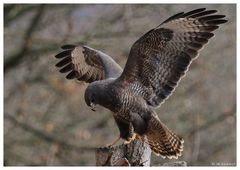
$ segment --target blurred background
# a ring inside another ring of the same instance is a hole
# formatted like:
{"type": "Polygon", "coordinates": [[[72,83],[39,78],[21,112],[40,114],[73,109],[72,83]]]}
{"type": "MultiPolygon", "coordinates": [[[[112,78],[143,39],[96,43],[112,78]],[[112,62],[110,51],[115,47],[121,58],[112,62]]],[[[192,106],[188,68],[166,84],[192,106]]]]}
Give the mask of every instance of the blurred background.
{"type": "MultiPolygon", "coordinates": [[[[124,67],[131,46],[139,37],[152,28],[156,26],[175,13],[204,7],[217,10],[222,14],[226,15],[229,22],[223,25],[215,32],[215,36],[201,52],[198,59],[193,62],[186,77],[182,80],[172,96],[157,110],[160,119],[171,129],[184,138],[185,143],[183,156],[178,159],[183,160],[189,165],[203,166],[208,165],[236,165],[236,5],[205,4],[157,5],[126,5],[120,4],[116,5],[104,4],[95,5],[79,4],[60,5],[4,4],[4,162],[4,166],[23,165],[95,165],[95,148],[111,142],[119,133],[110,111],[100,107],[94,113],[86,106],[83,96],[87,84],[66,80],[63,75],[59,73],[55,65],[57,61],[54,57],[60,50],[60,46],[64,44],[85,44],[108,54],[124,67]]],[[[151,165],[155,166],[174,161],[152,155],[151,165]]]]}

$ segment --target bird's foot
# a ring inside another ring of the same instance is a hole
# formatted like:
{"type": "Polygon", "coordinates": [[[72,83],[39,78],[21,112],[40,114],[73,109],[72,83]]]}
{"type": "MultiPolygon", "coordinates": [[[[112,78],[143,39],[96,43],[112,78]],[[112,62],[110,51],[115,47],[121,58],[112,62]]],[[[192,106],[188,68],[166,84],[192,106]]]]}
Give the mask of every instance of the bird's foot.
{"type": "Polygon", "coordinates": [[[119,137],[115,139],[112,143],[106,145],[107,148],[112,148],[114,144],[115,145],[120,139],[120,135],[119,137]]]}
{"type": "Polygon", "coordinates": [[[137,133],[133,133],[132,137],[128,138],[128,140],[125,140],[124,143],[126,145],[130,143],[135,140],[137,135],[135,134],[137,133]]]}

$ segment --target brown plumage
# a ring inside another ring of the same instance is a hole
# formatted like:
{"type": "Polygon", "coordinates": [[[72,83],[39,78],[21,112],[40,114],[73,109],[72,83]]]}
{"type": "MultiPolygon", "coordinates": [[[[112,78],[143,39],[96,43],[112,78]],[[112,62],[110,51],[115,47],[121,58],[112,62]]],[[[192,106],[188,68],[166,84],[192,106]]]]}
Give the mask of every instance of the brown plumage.
{"type": "Polygon", "coordinates": [[[133,134],[133,130],[141,139],[148,143],[155,154],[170,158],[177,158],[182,155],[183,147],[183,139],[168,129],[159,119],[154,109],[162,104],[172,93],[180,80],[185,74],[192,60],[196,58],[198,53],[214,34],[212,32],[218,28],[220,24],[227,22],[224,15],[211,15],[217,12],[216,10],[208,10],[201,8],[186,13],[182,12],[170,17],[158,26],[148,32],[135,42],[132,47],[124,70],[109,56],[101,52],[85,46],[80,46],[66,45],[62,47],[64,51],[55,56],[62,59],[56,66],[61,68],[59,71],[63,73],[68,72],[67,79],[76,79],[90,83],[85,92],[85,100],[87,105],[93,108],[95,104],[99,104],[111,110],[120,131],[120,137],[126,140],[130,140],[133,134]]]}

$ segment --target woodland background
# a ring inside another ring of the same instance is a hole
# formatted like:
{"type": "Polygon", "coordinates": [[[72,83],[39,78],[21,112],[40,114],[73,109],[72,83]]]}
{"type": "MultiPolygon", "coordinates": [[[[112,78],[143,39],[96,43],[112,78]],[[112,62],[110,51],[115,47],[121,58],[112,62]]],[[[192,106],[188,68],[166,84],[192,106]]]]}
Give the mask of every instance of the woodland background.
{"type": "MultiPolygon", "coordinates": [[[[152,28],[160,24],[165,19],[174,14],[183,11],[188,11],[198,8],[216,9],[221,14],[226,15],[229,22],[221,26],[219,30],[215,31],[216,35],[201,52],[199,58],[193,62],[186,77],[182,80],[172,96],[157,110],[160,118],[170,128],[185,139],[185,147],[183,155],[179,160],[184,160],[190,165],[236,165],[236,5],[205,4],[173,5],[158,4],[126,5],[121,4],[113,5],[109,4],[89,5],[85,4],[53,5],[47,4],[43,5],[29,4],[4,4],[4,162],[4,166],[21,165],[95,165],[95,148],[105,145],[113,140],[119,133],[110,111],[100,107],[94,113],[86,105],[83,99],[84,90],[88,84],[65,80],[64,75],[59,73],[55,65],[57,61],[54,57],[60,50],[60,46],[64,44],[79,43],[84,44],[100,50],[112,56],[120,65],[124,67],[131,46],[139,37],[152,28]]],[[[152,155],[152,165],[156,166],[163,163],[174,161],[152,155]]]]}

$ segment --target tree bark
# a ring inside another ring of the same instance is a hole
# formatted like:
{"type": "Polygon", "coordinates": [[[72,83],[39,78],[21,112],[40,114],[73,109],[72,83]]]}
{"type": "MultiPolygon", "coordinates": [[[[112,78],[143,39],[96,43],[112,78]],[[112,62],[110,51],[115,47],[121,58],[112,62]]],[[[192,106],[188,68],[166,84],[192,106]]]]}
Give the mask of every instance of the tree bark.
{"type": "Polygon", "coordinates": [[[151,153],[151,149],[147,143],[143,142],[139,139],[137,139],[126,145],[124,144],[110,148],[105,147],[103,148],[97,148],[96,153],[96,165],[99,166],[150,166],[151,153]]]}

